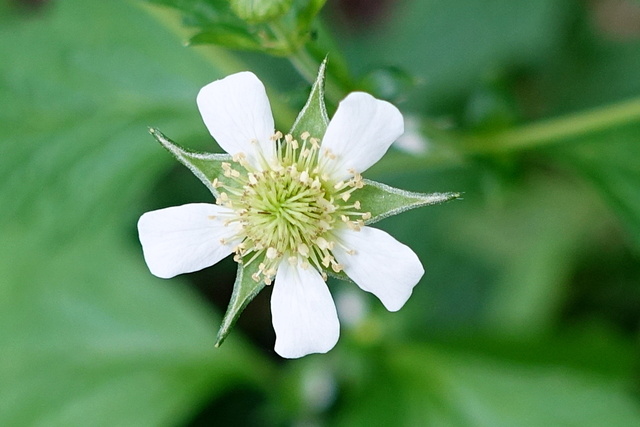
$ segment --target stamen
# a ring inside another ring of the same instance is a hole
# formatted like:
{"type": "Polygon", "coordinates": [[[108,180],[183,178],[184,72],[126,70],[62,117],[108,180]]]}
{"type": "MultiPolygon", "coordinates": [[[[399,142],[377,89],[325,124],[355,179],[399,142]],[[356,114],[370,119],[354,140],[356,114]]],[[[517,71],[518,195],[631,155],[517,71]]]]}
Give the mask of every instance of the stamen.
{"type": "Polygon", "coordinates": [[[298,251],[302,256],[307,257],[309,256],[309,247],[305,244],[303,243],[298,246],[298,251]]]}
{"type": "Polygon", "coordinates": [[[269,247],[267,250],[266,254],[267,258],[272,259],[273,259],[277,258],[278,254],[278,251],[273,247],[269,247]]]}
{"type": "Polygon", "coordinates": [[[241,241],[233,249],[235,261],[246,265],[259,261],[258,272],[251,275],[253,280],[271,284],[281,262],[288,262],[292,265],[305,269],[311,267],[317,269],[327,281],[326,268],[340,273],[344,267],[337,262],[332,253],[336,244],[344,248],[331,231],[335,228],[347,227],[358,232],[371,217],[371,212],[361,212],[361,203],[357,200],[347,205],[353,192],[365,185],[362,176],[354,170],[349,170],[351,177],[345,180],[336,181],[331,175],[336,155],[326,148],[321,152],[320,140],[312,137],[307,130],[300,135],[301,144],[290,134],[284,135],[278,131],[269,138],[274,144],[268,147],[259,145],[257,140],[251,140],[257,147],[257,159],[260,166],[259,170],[247,162],[245,153],[233,154],[233,163],[221,162],[222,173],[228,180],[212,179],[213,189],[222,188],[215,202],[231,209],[208,219],[223,219],[224,225],[233,227],[234,235],[220,241],[222,245],[241,241]],[[265,155],[266,150],[273,150],[272,155],[265,155]]]}

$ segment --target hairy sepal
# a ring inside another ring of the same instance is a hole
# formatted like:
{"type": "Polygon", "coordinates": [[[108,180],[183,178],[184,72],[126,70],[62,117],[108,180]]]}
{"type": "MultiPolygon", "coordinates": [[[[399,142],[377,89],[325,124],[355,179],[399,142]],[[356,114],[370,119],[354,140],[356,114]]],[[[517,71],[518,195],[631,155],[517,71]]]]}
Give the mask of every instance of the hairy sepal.
{"type": "Polygon", "coordinates": [[[196,177],[200,179],[213,195],[217,197],[218,193],[213,184],[214,178],[224,182],[225,179],[222,167],[222,163],[232,161],[232,156],[227,154],[205,153],[194,152],[183,148],[168,138],[157,129],[153,128],[149,128],[150,134],[182,164],[186,166],[196,177]]]}

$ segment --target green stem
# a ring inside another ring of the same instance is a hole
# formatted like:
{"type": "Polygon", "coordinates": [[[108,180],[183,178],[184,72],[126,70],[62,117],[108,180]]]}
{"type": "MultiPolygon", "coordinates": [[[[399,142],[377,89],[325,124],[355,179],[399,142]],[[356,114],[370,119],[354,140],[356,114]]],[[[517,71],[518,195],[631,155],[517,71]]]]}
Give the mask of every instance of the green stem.
{"type": "Polygon", "coordinates": [[[408,172],[430,168],[458,166],[462,164],[473,155],[488,155],[502,153],[514,153],[519,151],[535,149],[562,143],[590,134],[631,123],[640,123],[640,97],[631,100],[565,116],[529,124],[499,132],[480,135],[463,134],[459,132],[444,130],[435,126],[428,126],[425,133],[428,142],[426,154],[420,156],[403,154],[396,152],[385,156],[385,160],[374,166],[369,173],[381,175],[398,170],[408,172]]]}
{"type": "MultiPolygon", "coordinates": [[[[300,46],[289,38],[286,31],[277,23],[271,23],[269,27],[274,35],[280,43],[287,47],[288,50],[292,52],[287,57],[296,70],[309,84],[313,85],[316,79],[319,68],[322,60],[314,57],[304,45],[300,46]]],[[[327,69],[327,76],[324,89],[325,95],[329,102],[336,104],[344,97],[345,93],[338,84],[336,80],[327,69]]]]}
{"type": "Polygon", "coordinates": [[[640,97],[628,101],[566,116],[530,124],[493,134],[478,136],[469,136],[463,137],[461,150],[467,154],[478,153],[490,153],[515,151],[534,148],[557,143],[586,134],[600,131],[618,125],[640,120],[640,97]]]}

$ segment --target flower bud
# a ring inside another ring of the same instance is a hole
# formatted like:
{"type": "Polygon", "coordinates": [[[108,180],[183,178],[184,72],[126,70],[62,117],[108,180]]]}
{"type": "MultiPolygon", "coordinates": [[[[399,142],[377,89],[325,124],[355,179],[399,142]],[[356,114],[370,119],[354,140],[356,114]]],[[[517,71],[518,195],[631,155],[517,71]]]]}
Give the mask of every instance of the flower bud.
{"type": "Polygon", "coordinates": [[[269,21],[279,17],[285,14],[291,6],[292,0],[230,0],[230,4],[232,9],[237,16],[249,23],[259,23],[269,21]]]}

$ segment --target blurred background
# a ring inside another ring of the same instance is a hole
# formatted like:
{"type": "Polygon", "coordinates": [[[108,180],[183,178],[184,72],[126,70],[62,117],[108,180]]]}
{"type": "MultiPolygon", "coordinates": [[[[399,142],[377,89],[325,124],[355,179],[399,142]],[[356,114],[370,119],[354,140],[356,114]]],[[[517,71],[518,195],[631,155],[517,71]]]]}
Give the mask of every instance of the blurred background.
{"type": "Polygon", "coordinates": [[[0,425],[5,426],[623,426],[640,425],[638,337],[640,322],[640,2],[633,0],[332,0],[314,17],[323,0],[272,0],[281,9],[268,21],[244,23],[225,0],[0,0],[0,425]],[[198,90],[208,82],[240,70],[252,70],[266,83],[279,129],[287,131],[307,95],[319,62],[328,53],[327,102],[331,116],[338,101],[352,90],[365,90],[397,104],[407,119],[407,133],[365,177],[419,192],[460,191],[464,200],[411,211],[377,224],[416,251],[427,271],[408,303],[398,313],[388,313],[376,298],[342,282],[329,282],[341,317],[341,339],[330,353],[285,361],[274,353],[268,287],[250,304],[222,348],[212,346],[232,290],[236,265],[229,259],[203,271],[164,281],[152,276],[144,265],[135,222],[144,211],[186,203],[213,201],[209,192],[146,133],[154,125],[183,146],[220,152],[202,123],[194,101],[198,90]],[[271,43],[274,28],[284,31],[288,44],[271,43]]]}

